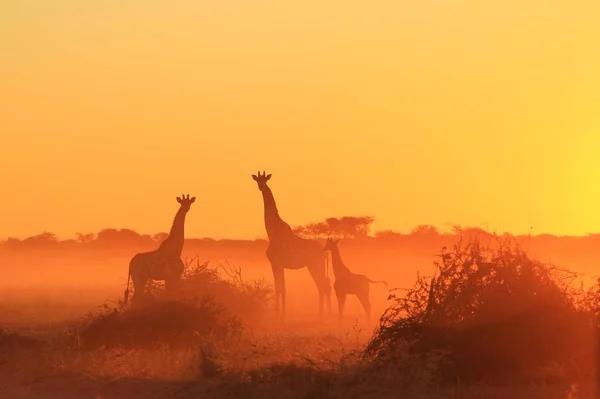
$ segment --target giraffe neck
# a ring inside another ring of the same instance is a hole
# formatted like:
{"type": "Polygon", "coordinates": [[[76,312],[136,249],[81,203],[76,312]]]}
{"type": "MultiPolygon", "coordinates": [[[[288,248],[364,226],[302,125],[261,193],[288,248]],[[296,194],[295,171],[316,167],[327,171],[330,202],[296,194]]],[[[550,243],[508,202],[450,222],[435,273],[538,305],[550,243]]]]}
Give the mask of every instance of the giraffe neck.
{"type": "Polygon", "coordinates": [[[184,229],[186,213],[181,206],[176,214],[170,231],[168,236],[163,242],[160,247],[161,249],[181,255],[184,243],[184,229]]]}
{"type": "Polygon", "coordinates": [[[264,207],[264,215],[265,227],[270,240],[271,239],[276,236],[280,236],[284,232],[292,231],[290,227],[287,223],[283,221],[279,215],[272,191],[268,186],[266,186],[262,191],[264,207]]]}
{"type": "Polygon", "coordinates": [[[339,248],[336,247],[331,250],[331,254],[332,268],[335,275],[338,276],[350,273],[350,271],[344,264],[342,260],[339,248]]]}

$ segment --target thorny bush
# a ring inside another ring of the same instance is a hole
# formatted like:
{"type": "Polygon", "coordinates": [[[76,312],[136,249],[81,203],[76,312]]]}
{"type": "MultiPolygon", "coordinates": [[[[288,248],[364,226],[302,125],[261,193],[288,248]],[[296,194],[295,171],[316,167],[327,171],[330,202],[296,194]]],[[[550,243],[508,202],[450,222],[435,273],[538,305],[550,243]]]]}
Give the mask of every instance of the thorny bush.
{"type": "Polygon", "coordinates": [[[165,345],[173,347],[194,347],[208,337],[214,337],[218,339],[226,339],[241,334],[241,324],[238,318],[229,315],[224,307],[207,297],[197,301],[156,300],[143,306],[119,309],[106,306],[102,313],[91,315],[89,321],[81,329],[78,335],[81,345],[87,349],[120,347],[141,349],[165,345]]]}
{"type": "Polygon", "coordinates": [[[184,260],[186,266],[182,279],[173,291],[167,292],[156,282],[149,283],[148,294],[142,303],[135,306],[125,306],[121,303],[114,308],[105,304],[101,311],[90,314],[83,326],[79,326],[72,334],[77,340],[78,344],[88,348],[109,347],[142,348],[154,347],[158,345],[179,346],[195,346],[210,336],[217,340],[239,337],[243,324],[259,321],[268,303],[271,288],[262,281],[248,281],[242,277],[241,269],[225,265],[214,267],[209,266],[208,262],[202,263],[196,258],[184,260]]]}
{"type": "Polygon", "coordinates": [[[265,315],[265,311],[270,304],[272,291],[271,287],[263,280],[254,280],[246,279],[243,275],[241,267],[226,263],[213,266],[206,262],[201,262],[197,256],[184,259],[185,267],[181,282],[173,292],[165,292],[162,284],[155,282],[149,284],[150,295],[156,298],[165,298],[188,301],[207,296],[211,297],[218,303],[222,305],[231,313],[248,323],[259,322],[261,317],[265,315]]]}
{"type": "Polygon", "coordinates": [[[492,236],[491,244],[485,246],[476,238],[466,243],[461,239],[450,252],[444,246],[435,263],[436,270],[433,278],[418,277],[415,285],[402,296],[390,295],[394,303],[384,313],[374,334],[366,347],[365,354],[375,368],[388,370],[404,368],[407,358],[426,363],[435,355],[439,383],[474,382],[489,382],[512,383],[571,379],[589,376],[594,373],[598,339],[598,306],[600,297],[598,285],[587,292],[574,288],[575,274],[532,259],[511,240],[492,236]]]}

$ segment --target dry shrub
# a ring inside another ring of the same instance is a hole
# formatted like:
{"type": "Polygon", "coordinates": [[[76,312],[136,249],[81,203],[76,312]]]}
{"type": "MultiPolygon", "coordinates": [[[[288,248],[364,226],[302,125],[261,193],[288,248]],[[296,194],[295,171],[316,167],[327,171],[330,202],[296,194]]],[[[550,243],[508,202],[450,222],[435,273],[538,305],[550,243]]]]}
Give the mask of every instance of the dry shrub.
{"type": "Polygon", "coordinates": [[[197,374],[203,378],[215,376],[214,372],[206,373],[207,365],[209,370],[218,369],[219,381],[216,385],[216,392],[223,397],[329,397],[326,393],[336,390],[355,377],[357,359],[361,346],[358,342],[333,334],[298,335],[297,333],[289,332],[284,334],[278,333],[274,334],[270,333],[248,334],[236,345],[225,347],[221,346],[208,356],[201,356],[201,371],[197,374]]]}
{"type": "Polygon", "coordinates": [[[26,349],[36,347],[43,345],[43,341],[39,340],[35,338],[24,335],[17,332],[0,329],[0,349],[11,349],[24,348],[26,349]]]}
{"type": "Polygon", "coordinates": [[[239,397],[250,392],[255,393],[252,397],[264,397],[270,391],[272,397],[274,391],[283,396],[284,391],[289,395],[289,391],[302,394],[294,397],[325,397],[325,395],[331,388],[334,383],[339,380],[339,376],[334,369],[329,368],[327,369],[315,367],[314,365],[299,364],[294,362],[288,362],[286,363],[275,363],[264,367],[253,369],[244,375],[244,379],[233,384],[228,385],[230,397],[239,397]]]}
{"type": "Polygon", "coordinates": [[[156,300],[139,307],[111,309],[107,306],[103,312],[92,315],[79,332],[80,343],[87,349],[92,349],[101,347],[112,348],[116,347],[129,348],[149,348],[161,345],[167,345],[171,347],[194,346],[210,335],[224,340],[236,335],[241,331],[241,324],[237,318],[228,314],[225,308],[206,296],[197,301],[156,300]]]}
{"type": "Polygon", "coordinates": [[[247,323],[259,322],[270,304],[272,291],[271,286],[263,280],[251,280],[244,278],[241,267],[226,263],[213,266],[207,262],[203,262],[197,257],[184,259],[185,268],[182,279],[176,289],[171,292],[164,292],[164,284],[153,282],[149,290],[152,296],[159,298],[165,298],[188,301],[207,296],[211,297],[218,303],[224,306],[227,310],[247,323]]]}
{"type": "Polygon", "coordinates": [[[427,374],[437,376],[438,383],[481,382],[517,383],[525,381],[580,378],[593,372],[595,366],[598,324],[590,309],[594,301],[591,294],[573,288],[574,274],[531,259],[513,242],[492,236],[491,244],[484,247],[477,238],[465,244],[461,239],[450,252],[444,247],[435,264],[437,277],[428,279],[418,276],[416,284],[402,296],[392,295],[393,304],[383,315],[377,328],[364,353],[372,362],[373,367],[412,376],[421,365],[431,369],[427,374]],[[432,370],[431,358],[436,359],[432,370]]]}
{"type": "Polygon", "coordinates": [[[587,311],[596,321],[600,330],[600,278],[597,278],[596,283],[590,287],[587,291],[583,291],[583,283],[580,290],[576,294],[577,303],[578,307],[584,311],[587,311]]]}
{"type": "Polygon", "coordinates": [[[145,348],[156,347],[160,345],[177,346],[197,346],[211,336],[218,341],[239,336],[244,321],[258,321],[263,314],[270,294],[270,287],[260,281],[249,281],[242,278],[241,268],[226,266],[210,267],[208,262],[202,263],[197,258],[185,260],[186,267],[182,279],[173,291],[168,292],[154,281],[148,289],[148,295],[142,304],[130,307],[125,306],[121,303],[113,309],[106,304],[102,311],[91,314],[85,324],[79,327],[74,335],[78,338],[80,344],[89,349],[102,347],[145,348]]]}

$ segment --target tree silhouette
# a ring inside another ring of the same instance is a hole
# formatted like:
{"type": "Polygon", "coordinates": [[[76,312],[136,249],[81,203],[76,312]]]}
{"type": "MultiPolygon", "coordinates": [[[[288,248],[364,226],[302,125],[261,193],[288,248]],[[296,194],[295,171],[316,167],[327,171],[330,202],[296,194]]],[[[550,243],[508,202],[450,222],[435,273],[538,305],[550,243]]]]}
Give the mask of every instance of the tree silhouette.
{"type": "Polygon", "coordinates": [[[413,235],[417,236],[431,237],[429,236],[439,235],[439,230],[435,226],[427,224],[422,224],[424,225],[419,225],[414,228],[413,229],[410,234],[413,235]]]}
{"type": "Polygon", "coordinates": [[[159,232],[161,233],[157,233],[152,236],[152,239],[157,242],[161,242],[165,240],[168,236],[168,233],[164,232],[159,232]]]}
{"type": "Polygon", "coordinates": [[[363,216],[359,217],[349,216],[338,218],[327,218],[326,222],[330,227],[332,232],[336,233],[337,236],[341,236],[343,238],[352,238],[365,237],[369,235],[371,225],[375,220],[373,216],[363,216]]]}
{"type": "Polygon", "coordinates": [[[86,245],[84,244],[89,244],[94,241],[96,237],[94,233],[77,233],[76,236],[77,236],[76,240],[80,243],[86,245]]]}
{"type": "Polygon", "coordinates": [[[109,229],[104,229],[99,232],[95,241],[95,244],[103,247],[124,247],[146,245],[152,242],[152,238],[147,235],[142,235],[130,229],[121,229],[107,228],[109,229]]]}
{"type": "Polygon", "coordinates": [[[303,226],[299,226],[294,229],[295,233],[308,238],[324,238],[333,236],[341,238],[356,238],[369,236],[371,226],[374,221],[374,217],[370,216],[345,216],[340,218],[331,217],[322,222],[316,223],[311,223],[303,226]]]}
{"type": "Polygon", "coordinates": [[[396,231],[389,229],[385,230],[377,231],[374,234],[374,235],[376,239],[387,240],[392,240],[402,236],[402,234],[396,231]]]}
{"type": "Polygon", "coordinates": [[[57,237],[54,233],[48,232],[43,232],[43,233],[33,236],[27,238],[22,241],[22,246],[29,247],[49,247],[57,245],[58,241],[57,237]]]}
{"type": "Polygon", "coordinates": [[[325,238],[330,235],[329,227],[324,221],[319,223],[311,223],[304,226],[299,226],[293,229],[295,233],[307,238],[316,239],[321,238],[325,238]]]}

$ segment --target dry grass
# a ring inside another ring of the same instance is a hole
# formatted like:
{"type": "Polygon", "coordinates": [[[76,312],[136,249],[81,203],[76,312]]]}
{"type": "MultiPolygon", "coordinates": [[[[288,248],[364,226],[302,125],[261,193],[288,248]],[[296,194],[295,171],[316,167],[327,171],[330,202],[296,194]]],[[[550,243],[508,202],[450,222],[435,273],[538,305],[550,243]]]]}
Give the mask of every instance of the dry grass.
{"type": "MultiPolygon", "coordinates": [[[[416,381],[409,390],[395,371],[372,373],[362,361],[360,355],[367,337],[359,331],[348,333],[333,333],[297,334],[283,329],[279,332],[249,333],[236,343],[221,347],[206,342],[198,348],[108,349],[87,350],[63,347],[57,342],[45,346],[2,349],[2,355],[10,352],[11,356],[2,358],[8,363],[13,363],[12,368],[4,364],[1,375],[6,377],[11,373],[11,380],[31,390],[32,394],[51,391],[64,398],[84,398],[99,394],[104,398],[168,397],[191,398],[201,396],[223,398],[232,397],[333,398],[396,397],[419,398],[590,398],[595,397],[592,385],[570,384],[494,386],[480,385],[445,387],[427,385],[426,380],[416,381]]],[[[6,392],[15,392],[16,387],[9,384],[6,392]]],[[[421,373],[429,373],[425,367],[421,373]]]]}
{"type": "Polygon", "coordinates": [[[263,283],[244,280],[240,269],[230,268],[228,273],[196,261],[190,262],[182,288],[176,296],[154,291],[155,299],[144,307],[134,309],[121,307],[117,302],[76,322],[48,325],[38,330],[0,331],[0,398],[187,398],[203,397],[224,398],[465,398],[524,398],[573,399],[597,397],[594,383],[597,376],[589,364],[579,360],[569,363],[558,354],[579,352],[589,362],[590,342],[575,334],[582,329],[563,329],[579,318],[567,318],[566,324],[542,311],[537,301],[539,297],[561,316],[597,316],[598,286],[586,292],[573,290],[560,279],[561,274],[523,256],[521,252],[503,246],[497,251],[489,251],[475,243],[442,254],[435,285],[419,277],[415,287],[395,299],[373,334],[368,327],[339,328],[336,317],[319,324],[316,320],[290,319],[281,325],[265,308],[270,288],[263,283]],[[543,379],[522,373],[512,380],[470,379],[463,376],[496,376],[499,354],[507,354],[537,367],[543,379]],[[550,342],[540,335],[539,325],[560,330],[550,342]],[[526,312],[527,329],[516,329],[513,316],[526,312]],[[480,269],[471,262],[474,258],[495,272],[483,277],[480,269]],[[540,340],[541,351],[523,351],[523,338],[528,346],[540,340]],[[511,288],[511,302],[501,289],[508,283],[511,288]],[[494,277],[512,271],[511,280],[494,277]],[[454,374],[449,373],[448,359],[453,360],[454,374]],[[486,350],[500,344],[503,351],[486,350]],[[477,359],[483,355],[489,366],[477,359]],[[553,346],[561,346],[562,351],[553,351],[553,346]]]}
{"type": "Polygon", "coordinates": [[[91,398],[100,393],[102,398],[170,397],[191,398],[200,396],[222,398],[236,397],[327,398],[401,397],[424,398],[589,398],[596,397],[593,385],[571,383],[546,385],[542,384],[493,386],[484,384],[464,386],[445,387],[435,384],[435,360],[427,367],[421,359],[407,359],[406,370],[419,370],[420,376],[408,387],[404,376],[398,374],[398,367],[373,372],[360,356],[369,335],[362,331],[338,332],[293,333],[289,328],[271,332],[247,331],[240,340],[220,346],[208,339],[196,348],[163,346],[150,349],[87,349],[64,346],[62,342],[54,340],[44,342],[31,340],[38,344],[14,345],[0,349],[0,381],[4,381],[6,392],[17,392],[16,389],[29,389],[28,397],[47,397],[33,395],[51,391],[64,398],[91,398]]]}

